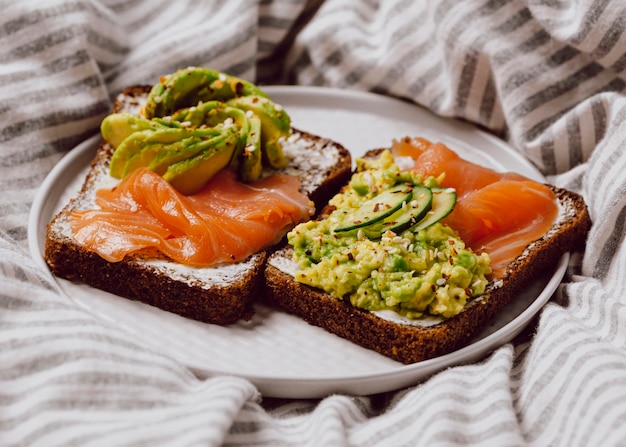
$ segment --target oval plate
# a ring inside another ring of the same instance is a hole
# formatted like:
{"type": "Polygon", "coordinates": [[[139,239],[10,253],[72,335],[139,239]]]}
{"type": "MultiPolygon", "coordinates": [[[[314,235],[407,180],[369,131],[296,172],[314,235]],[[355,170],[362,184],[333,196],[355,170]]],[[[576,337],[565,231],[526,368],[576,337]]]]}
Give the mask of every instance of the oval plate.
{"type": "MultiPolygon", "coordinates": [[[[264,396],[290,398],[320,398],[333,393],[369,395],[398,389],[415,384],[441,369],[478,360],[519,334],[549,299],[559,284],[566,270],[569,254],[564,254],[554,271],[538,279],[467,346],[452,353],[412,365],[404,365],[309,325],[297,318],[259,305],[252,320],[225,327],[200,323],[141,303],[129,300],[77,283],[55,279],[69,298],[99,318],[113,324],[134,340],[175,359],[188,367],[201,378],[218,375],[232,375],[249,379],[264,396]]],[[[314,87],[266,87],[267,93],[290,113],[294,127],[341,142],[356,157],[373,148],[389,146],[392,140],[407,136],[420,136],[447,144],[463,157],[498,170],[515,171],[539,181],[546,180],[530,163],[505,143],[462,122],[441,118],[415,105],[375,94],[314,87]]],[[[34,201],[29,222],[29,247],[34,258],[47,270],[43,257],[46,225],[80,188],[100,138],[95,135],[71,151],[47,176],[34,201]]]]}

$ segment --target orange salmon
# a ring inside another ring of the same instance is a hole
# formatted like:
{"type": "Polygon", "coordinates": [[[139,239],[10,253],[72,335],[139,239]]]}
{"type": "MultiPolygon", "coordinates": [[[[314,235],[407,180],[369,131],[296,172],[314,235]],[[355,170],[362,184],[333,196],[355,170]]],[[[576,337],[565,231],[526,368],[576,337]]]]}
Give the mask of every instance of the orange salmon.
{"type": "Polygon", "coordinates": [[[102,189],[96,192],[96,202],[100,209],[72,213],[71,223],[74,239],[112,263],[120,261],[127,255],[147,249],[156,249],[178,263],[196,266],[212,266],[244,260],[251,255],[279,241],[294,225],[311,216],[314,210],[311,201],[299,191],[300,181],[295,177],[279,174],[264,178],[252,184],[245,184],[237,181],[235,172],[229,169],[221,170],[197,195],[183,196],[160,176],[146,168],[137,170],[125,178],[114,189],[102,189]]]}
{"type": "Polygon", "coordinates": [[[457,231],[466,244],[477,252],[487,252],[490,257],[494,277],[502,277],[508,264],[522,253],[527,246],[545,234],[553,224],[558,214],[558,206],[552,190],[546,185],[536,182],[516,173],[500,173],[464,160],[442,143],[433,144],[422,138],[405,138],[392,143],[392,153],[397,156],[411,156],[415,161],[414,166],[409,169],[425,176],[438,176],[442,173],[446,174],[440,186],[454,188],[457,192],[458,198],[457,203],[452,213],[441,222],[457,231]]]}

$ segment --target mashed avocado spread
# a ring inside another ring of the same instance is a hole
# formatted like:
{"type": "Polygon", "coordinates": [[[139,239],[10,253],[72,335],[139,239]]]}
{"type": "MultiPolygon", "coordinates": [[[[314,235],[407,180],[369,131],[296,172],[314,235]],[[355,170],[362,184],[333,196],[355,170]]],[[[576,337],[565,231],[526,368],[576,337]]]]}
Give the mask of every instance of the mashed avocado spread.
{"type": "Polygon", "coordinates": [[[431,177],[423,179],[419,175],[406,171],[401,171],[388,151],[384,151],[378,159],[358,159],[356,171],[347,188],[329,201],[336,209],[324,219],[306,222],[295,227],[288,235],[288,242],[294,249],[294,258],[300,268],[295,278],[302,283],[321,289],[338,299],[348,299],[353,306],[372,311],[391,310],[409,319],[417,319],[429,316],[452,317],[462,310],[469,299],[483,294],[488,281],[485,276],[491,272],[488,255],[473,253],[452,229],[433,219],[434,223],[425,223],[430,217],[424,213],[430,211],[431,215],[440,207],[428,194],[439,194],[438,179],[431,177]],[[397,225],[410,208],[419,210],[419,216],[405,225],[397,225]],[[385,197],[384,201],[377,202],[376,197],[385,197]]]}

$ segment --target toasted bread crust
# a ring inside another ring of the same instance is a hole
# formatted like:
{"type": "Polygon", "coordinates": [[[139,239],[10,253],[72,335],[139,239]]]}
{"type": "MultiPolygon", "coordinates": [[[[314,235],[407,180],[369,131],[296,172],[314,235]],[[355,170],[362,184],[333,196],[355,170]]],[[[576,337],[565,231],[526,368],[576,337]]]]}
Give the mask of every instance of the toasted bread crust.
{"type": "MultiPolygon", "coordinates": [[[[120,296],[140,301],[183,316],[204,322],[224,325],[231,324],[241,319],[250,319],[254,312],[253,303],[258,295],[263,282],[262,273],[269,249],[251,256],[248,260],[238,263],[242,267],[234,274],[225,275],[225,279],[207,282],[202,274],[195,275],[193,269],[185,270],[184,274],[157,267],[150,261],[158,260],[165,264],[174,267],[174,262],[157,253],[146,253],[127,256],[124,260],[114,263],[109,262],[78,244],[67,231],[69,211],[89,209],[92,205],[92,198],[98,186],[98,179],[108,175],[108,168],[113,148],[102,140],[92,161],[90,169],[80,191],[48,225],[45,246],[45,259],[52,272],[59,277],[74,281],[79,281],[120,296]]],[[[351,174],[351,157],[349,152],[339,144],[304,132],[295,131],[296,136],[319,151],[324,151],[330,148],[337,152],[337,163],[318,173],[319,183],[307,185],[306,193],[320,207],[351,174]]],[[[112,108],[112,112],[139,111],[151,86],[129,86],[117,97],[112,108]]]]}
{"type": "Polygon", "coordinates": [[[491,318],[496,312],[495,301],[486,301],[476,305],[465,311],[462,318],[454,317],[441,324],[428,327],[418,327],[399,324],[380,318],[367,311],[355,308],[350,303],[338,300],[319,290],[297,282],[292,276],[280,270],[271,264],[267,264],[265,271],[266,298],[270,304],[302,318],[308,323],[322,328],[334,334],[367,348],[406,364],[412,363],[434,357],[453,350],[460,346],[464,340],[468,340],[480,327],[481,318],[491,318]]]}
{"type": "MultiPolygon", "coordinates": [[[[108,262],[95,253],[85,249],[71,240],[60,238],[55,234],[49,234],[46,240],[46,261],[55,275],[69,280],[83,282],[99,289],[124,297],[139,301],[185,317],[205,322],[224,325],[231,324],[241,319],[249,319],[253,314],[252,303],[259,290],[262,268],[266,258],[265,252],[257,255],[244,274],[235,281],[225,285],[213,285],[208,291],[199,283],[181,281],[156,270],[145,264],[137,263],[135,257],[128,257],[121,261],[114,263],[108,262]]],[[[54,232],[54,224],[49,231],[54,232]]]]}
{"type": "Polygon", "coordinates": [[[578,249],[583,245],[591,223],[587,208],[581,196],[566,190],[550,186],[564,211],[561,217],[547,234],[527,247],[524,253],[509,265],[503,277],[489,282],[485,295],[472,301],[461,313],[433,326],[417,326],[396,323],[379,317],[367,311],[354,308],[350,303],[338,300],[320,290],[297,282],[293,276],[277,267],[271,258],[280,256],[289,257],[289,249],[271,256],[265,268],[266,299],[269,304],[298,316],[308,322],[355,343],[406,364],[422,361],[449,353],[466,345],[512,300],[537,278],[553,268],[564,253],[578,249]]]}

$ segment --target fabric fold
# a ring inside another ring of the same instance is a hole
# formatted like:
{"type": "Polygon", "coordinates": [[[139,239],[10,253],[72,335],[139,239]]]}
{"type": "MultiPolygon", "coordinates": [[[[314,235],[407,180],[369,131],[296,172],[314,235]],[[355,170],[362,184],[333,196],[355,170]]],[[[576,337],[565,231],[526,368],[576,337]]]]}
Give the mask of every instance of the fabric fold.
{"type": "Polygon", "coordinates": [[[487,1],[483,0],[420,2],[401,0],[357,2],[346,0],[183,1],[49,0],[2,3],[0,22],[0,242],[0,446],[190,445],[456,445],[617,446],[626,443],[625,239],[626,207],[625,107],[626,27],[623,2],[487,1]],[[522,335],[472,364],[448,368],[410,387],[376,396],[330,396],[316,400],[267,399],[247,380],[229,376],[197,377],[187,366],[128,337],[123,329],[77,305],[60,291],[55,281],[27,251],[28,217],[32,202],[44,178],[63,156],[97,130],[114,97],[127,85],[155,82],[159,75],[190,65],[203,65],[266,85],[283,83],[368,91],[404,99],[439,116],[468,122],[506,141],[553,182],[583,194],[594,222],[584,252],[573,254],[567,274],[556,294],[522,335]]]}

